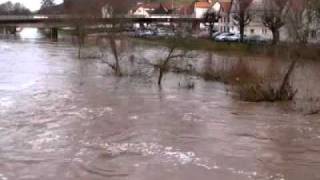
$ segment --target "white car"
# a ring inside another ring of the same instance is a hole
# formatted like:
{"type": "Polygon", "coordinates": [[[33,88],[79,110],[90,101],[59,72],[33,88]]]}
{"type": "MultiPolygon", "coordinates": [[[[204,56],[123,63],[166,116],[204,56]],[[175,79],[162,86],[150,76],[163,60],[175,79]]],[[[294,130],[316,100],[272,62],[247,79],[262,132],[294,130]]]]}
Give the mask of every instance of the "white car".
{"type": "Polygon", "coordinates": [[[222,34],[221,32],[214,32],[212,35],[213,40],[214,39],[218,36],[222,34]]]}
{"type": "Polygon", "coordinates": [[[136,30],[135,36],[138,37],[149,37],[154,35],[155,33],[153,31],[149,30],[138,30],[137,32],[136,30]]]}
{"type": "Polygon", "coordinates": [[[170,37],[175,36],[175,33],[169,30],[163,29],[157,29],[156,34],[157,36],[162,37],[170,37]]]}
{"type": "Polygon", "coordinates": [[[222,42],[226,40],[226,38],[231,37],[229,36],[233,36],[236,34],[232,33],[223,33],[221,34],[216,37],[215,36],[215,41],[222,42]]]}
{"type": "MultiPolygon", "coordinates": [[[[226,37],[225,40],[225,41],[230,42],[240,42],[241,38],[241,35],[239,34],[234,34],[236,35],[226,37]]],[[[246,41],[247,37],[246,35],[243,35],[243,40],[246,41]]]]}

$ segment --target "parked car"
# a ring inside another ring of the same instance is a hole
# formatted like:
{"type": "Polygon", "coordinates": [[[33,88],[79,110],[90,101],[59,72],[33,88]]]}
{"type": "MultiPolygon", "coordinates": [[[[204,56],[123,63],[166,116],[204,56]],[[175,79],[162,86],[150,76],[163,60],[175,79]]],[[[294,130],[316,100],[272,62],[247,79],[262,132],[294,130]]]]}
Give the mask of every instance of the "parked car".
{"type": "Polygon", "coordinates": [[[223,42],[227,40],[225,39],[231,36],[234,36],[236,34],[232,33],[223,33],[221,34],[217,36],[216,35],[215,41],[219,42],[223,42]]]}
{"type": "Polygon", "coordinates": [[[158,28],[160,29],[157,29],[155,34],[160,37],[170,37],[175,36],[175,33],[174,32],[170,30],[164,29],[158,28]]]}
{"type": "Polygon", "coordinates": [[[216,37],[222,34],[222,32],[215,32],[213,33],[211,38],[215,39],[216,37]]]}
{"type": "Polygon", "coordinates": [[[241,38],[241,35],[239,34],[232,34],[234,35],[226,36],[224,39],[224,41],[229,42],[239,42],[241,38]]]}
{"type": "Polygon", "coordinates": [[[138,37],[150,37],[156,35],[154,34],[156,33],[151,30],[147,30],[149,29],[141,30],[142,29],[138,30],[135,32],[135,36],[138,37]]]}

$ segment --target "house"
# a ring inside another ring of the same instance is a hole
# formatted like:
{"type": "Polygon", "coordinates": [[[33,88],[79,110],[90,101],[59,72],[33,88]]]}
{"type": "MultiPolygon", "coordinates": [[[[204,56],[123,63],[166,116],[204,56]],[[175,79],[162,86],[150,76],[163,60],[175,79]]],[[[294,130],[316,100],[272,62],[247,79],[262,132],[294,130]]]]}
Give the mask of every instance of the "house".
{"type": "Polygon", "coordinates": [[[137,5],[129,11],[129,14],[130,16],[139,17],[159,18],[164,17],[162,18],[173,17],[177,17],[178,15],[177,11],[178,13],[179,6],[173,3],[137,3],[137,5]]]}
{"type": "MultiPolygon", "coordinates": [[[[320,34],[319,30],[320,25],[315,18],[310,18],[313,20],[309,21],[307,17],[309,12],[304,5],[305,1],[303,0],[289,0],[285,5],[285,9],[287,12],[285,19],[286,24],[280,29],[280,40],[285,41],[290,41],[293,39],[299,38],[301,39],[305,38],[305,41],[316,43],[316,42],[320,42],[320,34]],[[306,36],[304,37],[296,37],[298,36],[306,36]]],[[[247,11],[250,15],[251,19],[250,23],[245,27],[244,32],[247,36],[257,35],[263,37],[267,39],[272,39],[273,36],[271,31],[266,27],[264,26],[262,18],[265,12],[267,3],[270,3],[271,0],[245,0],[248,2],[247,6],[247,11]]],[[[229,17],[230,19],[230,32],[235,33],[240,33],[239,29],[233,18],[240,0],[232,0],[232,3],[229,17]]]]}
{"type": "Polygon", "coordinates": [[[219,21],[215,24],[216,26],[216,30],[220,32],[233,32],[235,29],[235,27],[231,22],[230,14],[233,0],[217,0],[213,3],[220,3],[221,6],[220,15],[219,21]]]}
{"type": "Polygon", "coordinates": [[[194,8],[192,4],[182,4],[178,6],[176,10],[177,14],[179,14],[180,17],[192,17],[194,12],[194,8]]]}
{"type": "Polygon", "coordinates": [[[129,15],[131,16],[140,17],[150,17],[152,12],[156,10],[160,5],[160,3],[144,3],[138,2],[136,6],[132,9],[129,11],[129,15]]]}
{"type": "Polygon", "coordinates": [[[193,17],[198,18],[204,18],[205,15],[212,6],[213,4],[212,0],[197,0],[193,2],[194,12],[193,17]]]}
{"type": "Polygon", "coordinates": [[[317,13],[315,9],[311,9],[307,8],[309,6],[308,1],[300,0],[294,0],[296,1],[291,0],[290,3],[290,9],[289,9],[287,22],[288,22],[285,26],[286,31],[285,31],[288,39],[291,40],[307,43],[307,42],[312,43],[319,43],[320,41],[320,21],[318,16],[317,18],[317,13]]]}
{"type": "MultiPolygon", "coordinates": [[[[246,0],[246,3],[242,2],[240,2],[244,4],[240,4],[246,9],[247,14],[249,14],[250,18],[250,22],[249,24],[245,26],[244,33],[249,36],[257,35],[270,39],[272,38],[272,34],[270,30],[266,27],[263,24],[262,18],[264,11],[264,0],[246,0]]],[[[240,30],[238,26],[237,27],[237,22],[234,18],[235,14],[237,14],[239,10],[240,3],[238,2],[242,0],[233,0],[230,12],[230,17],[229,15],[230,21],[230,32],[235,33],[240,33],[240,30]]]]}
{"type": "MultiPolygon", "coordinates": [[[[178,7],[176,4],[172,3],[140,3],[140,2],[136,4],[136,6],[129,11],[128,15],[132,17],[136,17],[155,18],[166,18],[179,17],[178,11],[178,7]]],[[[140,23],[138,24],[133,25],[138,28],[142,25],[143,27],[147,27],[148,25],[147,23],[141,24],[140,23]]],[[[170,23],[159,23],[162,25],[170,25],[170,23]]]]}

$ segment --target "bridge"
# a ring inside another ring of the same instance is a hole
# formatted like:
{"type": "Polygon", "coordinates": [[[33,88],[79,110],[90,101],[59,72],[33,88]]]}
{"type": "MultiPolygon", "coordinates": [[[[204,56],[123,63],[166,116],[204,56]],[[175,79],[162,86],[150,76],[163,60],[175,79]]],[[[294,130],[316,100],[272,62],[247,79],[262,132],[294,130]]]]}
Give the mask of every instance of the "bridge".
{"type": "Polygon", "coordinates": [[[19,16],[13,16],[0,16],[0,27],[11,27],[11,29],[18,27],[29,27],[46,28],[50,28],[54,38],[58,38],[58,28],[69,27],[75,27],[81,25],[85,26],[102,25],[106,25],[110,24],[114,25],[121,24],[137,24],[137,23],[141,24],[162,23],[178,23],[176,24],[185,23],[189,23],[193,25],[191,26],[196,26],[203,22],[207,21],[204,19],[200,19],[189,17],[166,17],[162,18],[162,17],[155,18],[135,17],[115,17],[111,18],[91,17],[86,16],[86,17],[77,16],[61,15],[41,15],[19,16]]]}
{"type": "Polygon", "coordinates": [[[148,18],[142,17],[117,17],[111,18],[91,17],[87,16],[83,17],[79,16],[57,15],[48,15],[50,16],[42,15],[31,15],[29,16],[0,16],[0,26],[6,25],[13,26],[26,26],[35,27],[36,25],[41,23],[49,26],[52,25],[68,26],[72,25],[76,22],[82,21],[80,22],[87,24],[108,24],[131,23],[159,23],[163,22],[184,23],[205,22],[205,20],[196,18],[188,17],[175,17],[177,16],[169,17],[148,18]]]}

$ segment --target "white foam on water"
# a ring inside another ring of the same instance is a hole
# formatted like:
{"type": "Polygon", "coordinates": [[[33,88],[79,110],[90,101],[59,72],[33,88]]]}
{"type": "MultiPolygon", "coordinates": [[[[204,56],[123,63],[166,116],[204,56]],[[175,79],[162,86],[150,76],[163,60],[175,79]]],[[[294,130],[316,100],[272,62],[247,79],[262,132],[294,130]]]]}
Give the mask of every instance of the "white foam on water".
{"type": "Polygon", "coordinates": [[[167,95],[169,96],[164,97],[169,100],[174,99],[176,99],[178,97],[173,95],[167,95]]]}
{"type": "Polygon", "coordinates": [[[3,97],[5,98],[0,98],[0,107],[7,108],[11,107],[12,105],[13,107],[14,102],[11,98],[7,97],[3,97]]]}
{"type": "Polygon", "coordinates": [[[8,180],[8,178],[2,174],[0,172],[0,180],[8,180]]]}
{"type": "Polygon", "coordinates": [[[12,49],[13,48],[7,45],[0,45],[0,50],[2,50],[7,51],[12,49]]]}
{"type": "Polygon", "coordinates": [[[13,84],[15,85],[1,84],[0,85],[0,90],[5,91],[18,91],[29,88],[30,87],[34,85],[37,81],[38,80],[33,80],[19,85],[13,84]]]}
{"type": "Polygon", "coordinates": [[[140,118],[136,115],[132,115],[134,116],[130,116],[129,119],[132,120],[138,120],[140,118]]]}

